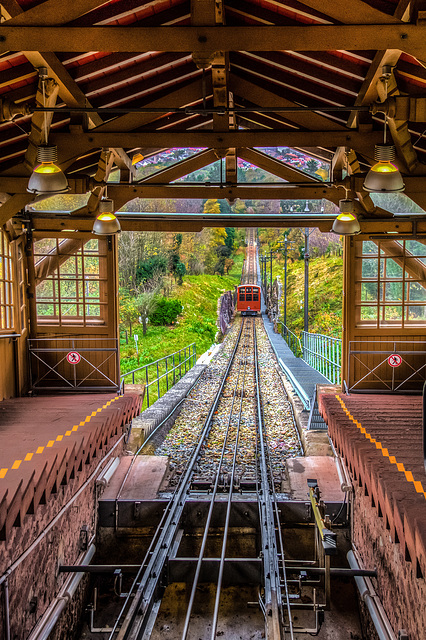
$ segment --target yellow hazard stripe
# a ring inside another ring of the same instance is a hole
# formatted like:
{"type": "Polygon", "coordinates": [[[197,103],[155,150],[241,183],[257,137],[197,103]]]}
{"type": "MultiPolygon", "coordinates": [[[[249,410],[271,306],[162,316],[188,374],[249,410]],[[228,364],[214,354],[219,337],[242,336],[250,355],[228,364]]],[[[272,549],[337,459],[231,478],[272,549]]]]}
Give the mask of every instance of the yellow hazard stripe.
{"type": "Polygon", "coordinates": [[[426,500],[426,491],[421,481],[414,478],[412,472],[405,469],[404,464],[397,461],[396,456],[390,455],[387,448],[383,447],[381,443],[371,436],[361,424],[360,422],[355,419],[346,406],[342,398],[336,394],[335,396],[345,413],[364,436],[368,440],[375,445],[376,449],[380,450],[383,456],[389,460],[390,464],[396,465],[397,470],[404,475],[407,482],[413,483],[415,489],[417,493],[423,494],[423,495],[426,500]]]}
{"type": "MultiPolygon", "coordinates": [[[[94,411],[78,424],[73,426],[63,434],[59,434],[54,440],[50,440],[43,446],[37,447],[35,454],[42,454],[46,447],[49,448],[54,447],[55,441],[60,442],[66,437],[70,436],[79,429],[79,426],[83,426],[104,409],[108,408],[111,404],[117,400],[120,396],[116,396],[101,407],[94,411]]],[[[35,452],[28,452],[23,458],[23,460],[15,460],[11,468],[11,469],[15,470],[19,469],[21,463],[31,461],[31,460],[35,452]]],[[[4,478],[9,470],[9,468],[0,468],[0,479],[4,478]]]]}

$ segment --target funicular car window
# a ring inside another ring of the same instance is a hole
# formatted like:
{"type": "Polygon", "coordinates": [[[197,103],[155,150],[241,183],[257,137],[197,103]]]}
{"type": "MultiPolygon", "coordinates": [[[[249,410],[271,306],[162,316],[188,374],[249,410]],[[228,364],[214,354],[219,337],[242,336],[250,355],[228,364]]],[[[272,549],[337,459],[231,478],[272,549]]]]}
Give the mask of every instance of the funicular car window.
{"type": "Polygon", "coordinates": [[[253,288],[253,301],[259,301],[259,289],[256,287],[257,288],[253,288]]]}
{"type": "Polygon", "coordinates": [[[245,301],[245,291],[244,287],[241,287],[239,290],[239,300],[241,301],[245,301]]]}
{"type": "Polygon", "coordinates": [[[252,301],[252,287],[246,287],[246,301],[252,301]]]}

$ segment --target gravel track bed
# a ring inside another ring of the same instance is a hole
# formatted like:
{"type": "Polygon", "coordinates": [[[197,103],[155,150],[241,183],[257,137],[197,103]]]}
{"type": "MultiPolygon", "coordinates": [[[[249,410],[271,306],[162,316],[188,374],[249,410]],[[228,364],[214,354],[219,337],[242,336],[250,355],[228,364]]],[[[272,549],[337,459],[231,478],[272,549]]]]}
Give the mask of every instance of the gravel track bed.
{"type": "MultiPolygon", "coordinates": [[[[196,479],[211,480],[214,476],[220,459],[224,435],[229,422],[230,426],[221,472],[225,475],[231,472],[238,424],[238,416],[241,410],[239,444],[236,461],[236,477],[240,480],[254,480],[256,473],[256,399],[254,371],[251,365],[254,357],[251,349],[247,352],[238,354],[226,380],[221,401],[215,413],[209,437],[202,450],[195,472],[196,479]],[[242,392],[240,382],[230,418],[230,414],[240,361],[247,361],[248,365],[242,392]]],[[[168,483],[169,489],[176,485],[191,456],[212,403],[236,341],[241,321],[238,317],[225,339],[223,348],[207,368],[183,405],[183,409],[162,443],[155,451],[155,455],[168,455],[170,462],[168,483]]],[[[303,455],[293,417],[291,405],[286,395],[276,368],[276,361],[261,319],[255,319],[257,335],[259,371],[265,426],[276,491],[280,491],[286,458],[303,455]]],[[[243,329],[242,344],[245,339],[243,329]]]]}
{"type": "Polygon", "coordinates": [[[211,407],[235,344],[238,335],[240,323],[234,323],[224,341],[223,348],[212,360],[188,396],[179,415],[163,441],[155,450],[154,455],[169,456],[170,486],[174,486],[183,472],[197,442],[203,426],[211,407]]]}
{"type": "Polygon", "coordinates": [[[285,391],[276,367],[276,359],[272,349],[261,319],[256,319],[256,327],[258,347],[258,358],[260,385],[263,403],[263,411],[264,421],[267,437],[271,465],[277,490],[279,491],[286,459],[303,455],[298,433],[294,420],[291,404],[285,391]]]}

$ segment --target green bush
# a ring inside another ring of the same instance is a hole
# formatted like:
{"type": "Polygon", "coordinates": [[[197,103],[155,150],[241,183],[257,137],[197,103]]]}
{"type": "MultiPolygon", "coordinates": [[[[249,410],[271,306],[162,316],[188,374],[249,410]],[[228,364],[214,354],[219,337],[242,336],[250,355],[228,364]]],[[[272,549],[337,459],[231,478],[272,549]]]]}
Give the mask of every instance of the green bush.
{"type": "Polygon", "coordinates": [[[169,325],[174,322],[183,309],[181,302],[176,299],[161,298],[159,301],[155,310],[149,317],[150,322],[154,325],[169,325]]]}

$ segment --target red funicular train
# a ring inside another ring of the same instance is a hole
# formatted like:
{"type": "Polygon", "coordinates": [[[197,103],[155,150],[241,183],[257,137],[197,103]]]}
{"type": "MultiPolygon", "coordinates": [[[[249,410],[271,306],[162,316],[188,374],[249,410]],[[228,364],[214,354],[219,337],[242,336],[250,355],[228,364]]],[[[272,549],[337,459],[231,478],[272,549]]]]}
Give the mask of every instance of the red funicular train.
{"type": "Polygon", "coordinates": [[[257,315],[261,310],[261,294],[259,286],[251,284],[237,286],[237,311],[241,312],[242,315],[257,315]]]}

